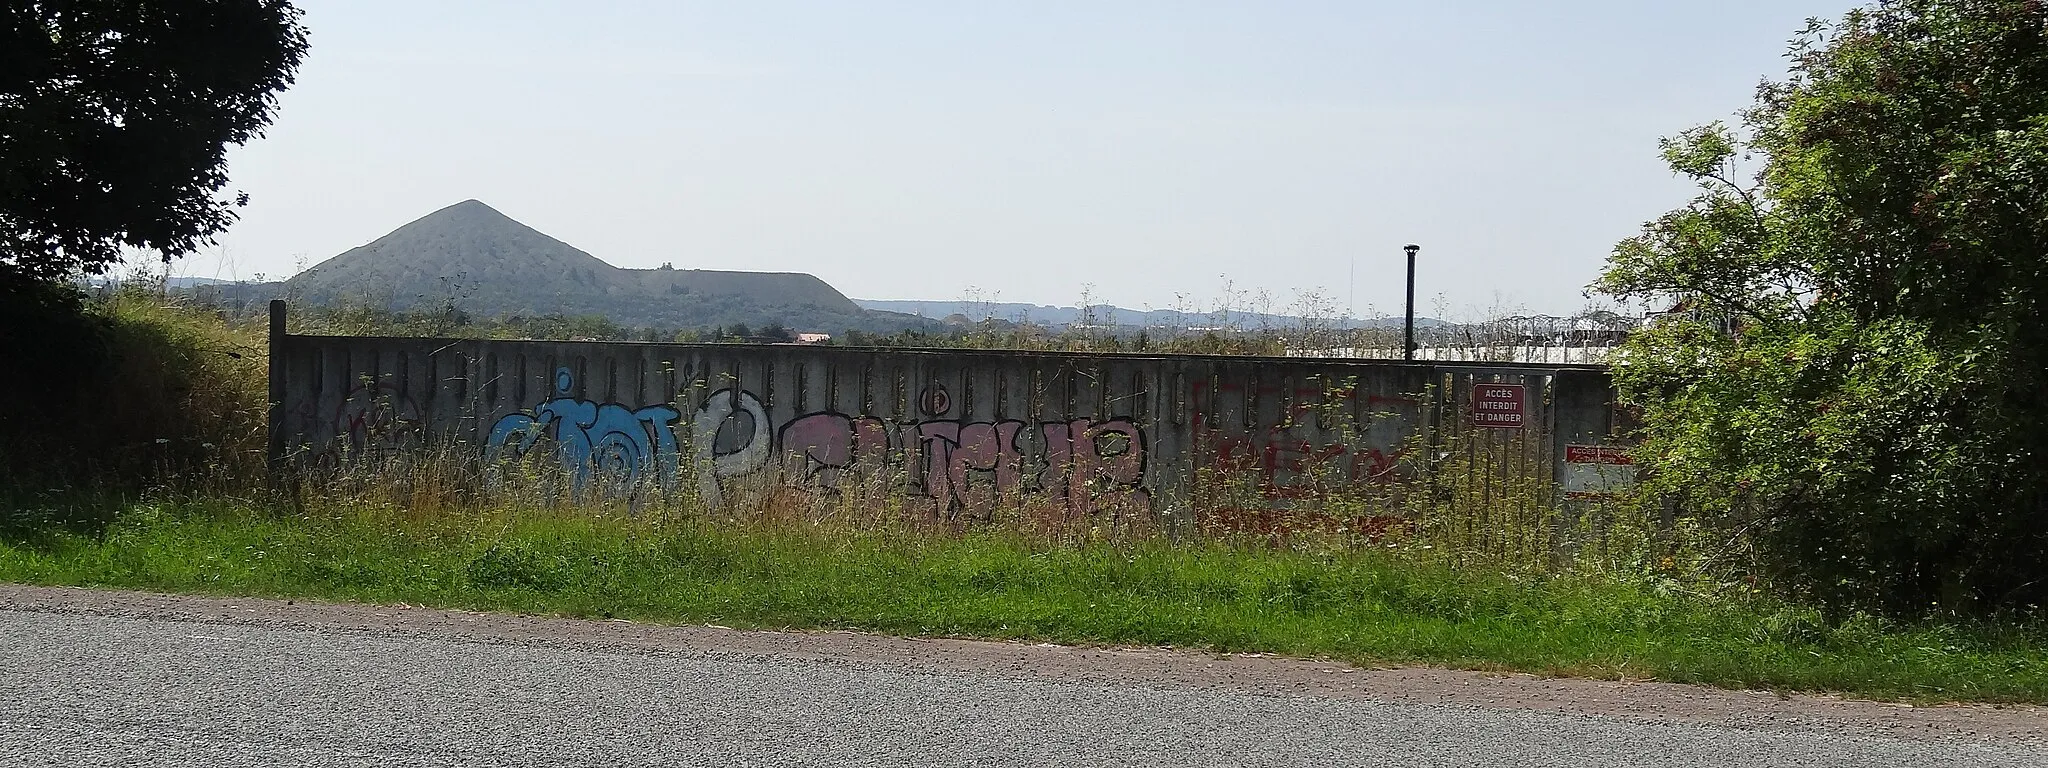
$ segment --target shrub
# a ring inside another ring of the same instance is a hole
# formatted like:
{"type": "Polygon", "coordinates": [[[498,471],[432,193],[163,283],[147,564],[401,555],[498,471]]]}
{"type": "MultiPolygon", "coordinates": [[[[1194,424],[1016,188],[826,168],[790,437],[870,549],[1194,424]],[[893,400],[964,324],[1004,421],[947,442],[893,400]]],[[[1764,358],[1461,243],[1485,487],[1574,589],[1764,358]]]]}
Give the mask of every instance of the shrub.
{"type": "Polygon", "coordinates": [[[1815,22],[1793,46],[1791,78],[1764,86],[1741,134],[1715,123],[1664,144],[1671,169],[1700,183],[1703,195],[1618,246],[1598,288],[1616,296],[1671,302],[1677,310],[1627,344],[1616,377],[1624,395],[1647,408],[1641,459],[1659,496],[1754,542],[1759,562],[1784,585],[1843,611],[1990,613],[2039,610],[2048,592],[2048,329],[2039,320],[2048,291],[2048,10],[2033,0],[1886,0],[1833,24],[1815,22]]]}
{"type": "Polygon", "coordinates": [[[0,290],[0,324],[9,329],[0,351],[15,373],[0,380],[0,397],[12,405],[0,413],[0,482],[12,488],[89,485],[126,489],[170,482],[246,482],[262,477],[267,409],[266,359],[261,327],[229,321],[213,311],[172,301],[136,288],[94,297],[67,285],[17,284],[0,290]]]}

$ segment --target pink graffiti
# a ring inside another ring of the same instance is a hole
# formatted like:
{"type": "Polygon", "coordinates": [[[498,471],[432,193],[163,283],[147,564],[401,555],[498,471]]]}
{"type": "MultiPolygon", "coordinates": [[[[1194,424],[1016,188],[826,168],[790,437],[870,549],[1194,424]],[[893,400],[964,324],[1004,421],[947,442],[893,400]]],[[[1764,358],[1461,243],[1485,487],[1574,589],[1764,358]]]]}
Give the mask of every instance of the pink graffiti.
{"type": "Polygon", "coordinates": [[[863,470],[879,470],[886,464],[889,445],[887,427],[881,420],[870,418],[855,418],[837,414],[815,414],[794,420],[783,428],[781,439],[785,454],[785,472],[792,482],[800,485],[826,489],[838,488],[847,473],[863,470]]]}
{"type": "Polygon", "coordinates": [[[1019,490],[1022,472],[1022,458],[1016,439],[1025,426],[1022,422],[968,423],[937,421],[914,426],[917,443],[923,455],[922,477],[925,494],[950,510],[963,509],[982,514],[993,509],[1002,495],[1019,490]],[[986,494],[976,493],[972,483],[973,472],[991,472],[995,481],[985,487],[986,494]]]}
{"type": "Polygon", "coordinates": [[[1145,437],[1142,429],[1128,420],[1047,422],[1034,432],[1022,421],[972,422],[933,420],[901,424],[900,451],[892,452],[889,426],[880,419],[828,413],[803,416],[787,424],[780,433],[785,475],[793,486],[833,492],[850,486],[849,477],[874,476],[891,469],[904,471],[914,494],[931,500],[939,514],[985,516],[1006,496],[1035,494],[1056,499],[1074,516],[1149,508],[1150,496],[1145,487],[1145,437]],[[1029,456],[1023,439],[1043,437],[1042,454],[1029,456]]]}
{"type": "MultiPolygon", "coordinates": [[[[1059,479],[1058,489],[1075,515],[1086,518],[1105,508],[1119,513],[1149,509],[1151,496],[1143,487],[1145,468],[1144,435],[1140,428],[1128,420],[1095,421],[1077,420],[1065,423],[1047,423],[1040,425],[1045,439],[1047,473],[1059,479]]],[[[1055,482],[1047,481],[1042,484],[1049,491],[1054,490],[1055,482]]]]}

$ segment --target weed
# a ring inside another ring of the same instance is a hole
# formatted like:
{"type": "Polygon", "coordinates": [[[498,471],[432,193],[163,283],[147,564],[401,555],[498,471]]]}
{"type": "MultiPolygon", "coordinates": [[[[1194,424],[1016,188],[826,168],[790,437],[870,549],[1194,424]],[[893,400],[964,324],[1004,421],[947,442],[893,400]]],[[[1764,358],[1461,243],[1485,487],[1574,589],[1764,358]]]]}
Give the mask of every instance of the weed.
{"type": "Polygon", "coordinates": [[[1386,548],[1311,552],[1210,541],[1172,543],[1157,537],[1123,541],[1060,542],[1015,531],[843,526],[836,523],[629,517],[556,511],[319,509],[296,515],[230,501],[137,504],[120,511],[102,538],[76,531],[0,535],[0,579],[19,582],[374,601],[758,627],[824,627],[911,634],[1179,646],[1334,657],[1366,664],[1424,664],[1556,674],[1843,692],[1876,697],[2048,702],[2048,631],[2033,625],[1903,624],[1867,617],[1832,625],[1816,612],[1763,598],[1664,591],[1646,579],[1587,574],[1523,575],[1414,559],[1386,548]]]}

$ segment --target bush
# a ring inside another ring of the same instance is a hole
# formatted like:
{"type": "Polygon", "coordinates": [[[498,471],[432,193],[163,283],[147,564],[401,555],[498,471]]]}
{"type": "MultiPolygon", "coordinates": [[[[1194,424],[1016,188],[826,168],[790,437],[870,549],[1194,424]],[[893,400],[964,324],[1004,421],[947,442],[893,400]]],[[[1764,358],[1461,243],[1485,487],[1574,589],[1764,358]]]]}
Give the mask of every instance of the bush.
{"type": "Polygon", "coordinates": [[[17,282],[0,288],[0,325],[8,329],[0,351],[16,374],[0,379],[0,397],[11,405],[0,413],[0,484],[16,489],[57,486],[136,488],[167,483],[240,483],[262,477],[267,417],[266,348],[260,326],[231,322],[212,311],[167,300],[137,288],[91,297],[70,286],[17,282]]]}
{"type": "Polygon", "coordinates": [[[1715,123],[1664,143],[1669,166],[1700,184],[1704,194],[1618,246],[1598,288],[1613,295],[1667,302],[1675,310],[1626,345],[1616,377],[1624,396],[1646,407],[1646,439],[1639,454],[1658,497],[1741,536],[1780,582],[1842,611],[1989,613],[2038,611],[2048,600],[2048,328],[2039,321],[2048,291],[2048,10],[2035,0],[1884,0],[1835,24],[1815,22],[1793,46],[1791,77],[1763,87],[1741,134],[1715,123]]]}

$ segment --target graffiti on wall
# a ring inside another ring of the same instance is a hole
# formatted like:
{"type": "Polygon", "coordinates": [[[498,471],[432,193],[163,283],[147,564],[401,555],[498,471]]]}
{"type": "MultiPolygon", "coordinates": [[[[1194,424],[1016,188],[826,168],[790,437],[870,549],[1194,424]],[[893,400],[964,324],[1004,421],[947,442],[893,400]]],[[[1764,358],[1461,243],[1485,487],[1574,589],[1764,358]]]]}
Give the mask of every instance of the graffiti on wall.
{"type": "Polygon", "coordinates": [[[505,492],[629,487],[635,503],[687,496],[749,509],[802,496],[839,497],[845,506],[927,510],[959,518],[1103,514],[1106,510],[1145,507],[1161,513],[1160,521],[1205,525],[1220,514],[1252,518],[1267,510],[1290,520],[1324,509],[1343,511],[1406,504],[1424,484],[1400,482],[1439,473],[1511,471],[1538,481],[1566,479],[1563,439],[1599,445],[1618,417],[1603,373],[1492,366],[466,341],[430,350],[411,342],[284,336],[274,348],[284,401],[276,404],[271,458],[280,469],[325,470],[363,460],[413,467],[417,454],[451,448],[505,492]],[[1520,435],[1473,431],[1465,410],[1478,383],[1526,382],[1531,419],[1520,435]],[[1474,446],[1512,458],[1497,465],[1421,456],[1423,446],[1474,446]],[[486,454],[516,465],[477,467],[486,454]],[[1341,504],[1318,504],[1317,494],[1335,494],[1341,504]],[[533,489],[508,487],[538,476],[533,489]]]}
{"type": "MultiPolygon", "coordinates": [[[[1299,498],[1315,494],[1319,483],[1361,484],[1391,481],[1404,451],[1397,445],[1369,446],[1332,434],[1338,430],[1321,426],[1316,404],[1362,405],[1369,414],[1389,408],[1420,408],[1419,400],[1369,395],[1359,404],[1357,392],[1345,389],[1330,391],[1315,387],[1298,387],[1288,390],[1268,385],[1251,392],[1241,385],[1227,384],[1213,389],[1200,380],[1192,386],[1196,403],[1213,403],[1219,400],[1279,401],[1279,419],[1248,428],[1241,419],[1217,419],[1208,408],[1196,408],[1192,421],[1195,440],[1208,467],[1230,475],[1250,473],[1258,478],[1260,491],[1272,499],[1299,498]]],[[[1352,430],[1368,429],[1371,424],[1352,424],[1352,430]]]]}
{"type": "Polygon", "coordinates": [[[333,467],[346,460],[359,461],[399,455],[425,445],[427,419],[423,408],[395,382],[365,378],[342,393],[337,404],[327,409],[320,408],[311,400],[304,401],[291,412],[301,434],[322,437],[310,443],[319,449],[310,451],[306,459],[311,465],[333,467]]]}
{"type": "Polygon", "coordinates": [[[894,426],[878,418],[815,412],[791,421],[780,433],[782,470],[790,485],[823,493],[839,493],[903,475],[914,493],[932,501],[936,510],[947,515],[987,516],[1004,498],[1039,497],[1059,503],[1073,516],[1086,517],[1105,510],[1147,509],[1151,501],[1146,485],[1145,433],[1129,419],[1055,421],[1032,424],[1015,420],[986,422],[928,419],[894,426]]]}
{"type": "Polygon", "coordinates": [[[725,484],[737,477],[771,469],[779,472],[789,487],[822,494],[839,494],[901,483],[905,492],[931,501],[934,511],[944,516],[987,517],[1004,499],[1043,498],[1063,506],[1072,517],[1147,508],[1145,432],[1129,419],[1059,421],[1033,424],[1018,420],[974,421],[946,418],[952,403],[943,386],[927,386],[916,401],[925,418],[894,422],[875,417],[833,412],[813,412],[791,419],[768,440],[765,411],[751,394],[728,390],[712,395],[696,423],[698,448],[715,466],[703,484],[707,501],[716,502],[725,484]]]}
{"type": "Polygon", "coordinates": [[[566,367],[555,373],[554,396],[529,410],[505,415],[495,423],[485,444],[486,459],[494,462],[517,461],[539,451],[549,452],[568,474],[577,493],[594,488],[607,493],[627,492],[651,484],[664,488],[674,485],[682,458],[673,428],[681,414],[665,404],[634,409],[617,403],[600,403],[573,397],[574,377],[566,367]]]}
{"type": "Polygon", "coordinates": [[[708,507],[717,508],[723,504],[727,485],[735,479],[755,474],[767,467],[772,448],[772,428],[766,409],[755,395],[737,389],[726,389],[711,394],[697,411],[692,423],[692,450],[698,462],[699,494],[708,507]]]}
{"type": "MultiPolygon", "coordinates": [[[[940,517],[986,518],[1007,501],[1048,502],[1074,518],[1150,508],[1154,497],[1148,483],[1148,434],[1134,419],[1120,417],[1038,421],[960,419],[944,386],[928,385],[908,401],[916,412],[908,418],[828,411],[802,413],[777,424],[762,398],[737,386],[710,392],[692,409],[664,404],[640,407],[581,399],[569,368],[557,369],[550,398],[495,421],[485,445],[486,456],[497,462],[537,457],[566,470],[573,490],[620,494],[651,487],[672,491],[686,477],[707,506],[722,507],[741,489],[776,486],[819,495],[890,492],[925,500],[940,517]]],[[[1197,464],[1228,476],[1257,478],[1257,493],[1280,504],[1338,486],[1391,481],[1402,457],[1397,435],[1375,443],[1369,425],[1338,429],[1321,409],[1370,414],[1421,406],[1416,400],[1310,388],[1218,386],[1199,381],[1193,385],[1192,431],[1197,464]]]]}
{"type": "Polygon", "coordinates": [[[701,498],[714,508],[724,504],[738,485],[776,471],[786,487],[819,494],[840,494],[862,489],[901,492],[930,501],[937,515],[986,517],[1005,499],[1037,498],[1052,501],[1075,517],[1149,509],[1145,431],[1130,419],[1049,421],[1034,424],[1016,420],[977,422],[945,417],[952,405],[943,387],[929,386],[917,402],[927,417],[902,422],[831,412],[802,414],[776,429],[762,400],[742,389],[723,389],[707,395],[688,420],[668,404],[638,408],[575,398],[573,375],[565,368],[556,372],[553,396],[529,409],[502,416],[495,422],[485,443],[486,459],[496,464],[538,457],[568,472],[573,490],[619,495],[650,487],[674,489],[689,463],[701,498]]]}
{"type": "Polygon", "coordinates": [[[413,399],[394,385],[386,382],[372,382],[358,385],[345,394],[334,415],[332,426],[337,439],[344,439],[358,450],[380,448],[405,449],[420,437],[421,411],[413,399]]]}

